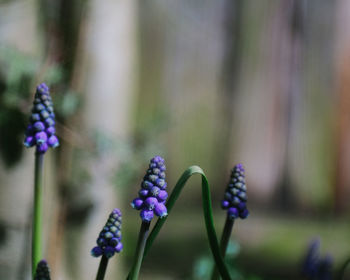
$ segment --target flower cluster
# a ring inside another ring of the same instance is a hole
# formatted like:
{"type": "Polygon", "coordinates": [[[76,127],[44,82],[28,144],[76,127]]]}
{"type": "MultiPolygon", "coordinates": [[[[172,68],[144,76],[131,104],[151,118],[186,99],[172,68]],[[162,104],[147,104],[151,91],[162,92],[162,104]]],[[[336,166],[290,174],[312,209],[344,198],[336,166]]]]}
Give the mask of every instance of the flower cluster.
{"type": "Polygon", "coordinates": [[[109,258],[113,257],[115,253],[118,253],[122,251],[123,247],[121,240],[122,236],[121,233],[122,215],[119,209],[115,208],[110,215],[103,229],[100,233],[96,241],[98,246],[94,247],[91,251],[91,255],[95,257],[99,257],[99,256],[103,255],[109,258]]]}
{"type": "Polygon", "coordinates": [[[161,218],[167,216],[167,209],[165,205],[166,200],[168,196],[166,189],[167,185],[165,178],[165,171],[166,169],[163,158],[159,156],[155,156],[155,157],[151,159],[148,169],[141,184],[141,189],[139,192],[139,197],[132,201],[131,206],[137,210],[141,210],[140,215],[143,222],[149,222],[154,218],[154,214],[161,218]]]}
{"type": "Polygon", "coordinates": [[[49,147],[55,148],[59,145],[59,141],[55,135],[55,115],[53,109],[53,104],[49,93],[49,89],[46,84],[42,83],[37,87],[33,105],[32,113],[30,117],[29,124],[26,131],[25,136],[24,145],[29,148],[30,147],[36,146],[36,153],[42,154],[46,152],[49,147]]]}
{"type": "Polygon", "coordinates": [[[315,280],[332,280],[332,275],[331,271],[333,262],[331,256],[327,255],[323,258],[319,257],[320,243],[319,239],[314,239],[310,244],[305,258],[303,264],[302,270],[302,274],[306,279],[315,280]]]}
{"type": "Polygon", "coordinates": [[[34,280],[50,280],[50,273],[48,265],[49,264],[45,261],[47,260],[41,260],[37,265],[36,271],[35,273],[34,280]]]}
{"type": "Polygon", "coordinates": [[[227,214],[230,219],[235,219],[239,217],[244,220],[249,214],[249,212],[246,206],[247,199],[245,182],[244,169],[242,164],[237,164],[232,170],[231,177],[225,192],[224,198],[221,202],[222,209],[227,209],[227,214]]]}

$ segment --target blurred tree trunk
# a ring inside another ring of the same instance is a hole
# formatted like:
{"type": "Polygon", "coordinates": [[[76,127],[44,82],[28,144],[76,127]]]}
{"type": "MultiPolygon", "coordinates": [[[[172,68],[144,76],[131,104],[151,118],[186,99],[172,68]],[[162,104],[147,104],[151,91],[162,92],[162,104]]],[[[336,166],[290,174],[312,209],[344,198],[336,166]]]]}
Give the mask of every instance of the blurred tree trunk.
{"type": "Polygon", "coordinates": [[[348,27],[350,23],[349,17],[350,13],[350,5],[349,1],[343,0],[339,0],[337,3],[337,8],[338,20],[336,23],[337,49],[336,64],[336,90],[337,106],[338,110],[336,112],[336,143],[337,151],[336,156],[335,177],[336,179],[334,192],[335,200],[335,210],[339,212],[349,209],[348,200],[350,193],[350,174],[349,170],[350,162],[350,84],[350,31],[348,27]]]}
{"type": "Polygon", "coordinates": [[[227,0],[223,6],[223,37],[224,41],[223,46],[222,69],[221,74],[221,90],[219,90],[218,105],[218,112],[217,121],[220,125],[215,126],[213,130],[215,135],[214,139],[214,147],[215,154],[212,158],[214,159],[213,165],[222,167],[215,172],[213,180],[222,191],[227,184],[229,171],[234,165],[238,163],[239,159],[234,159],[234,162],[230,162],[232,158],[230,154],[232,148],[236,143],[237,139],[232,125],[233,119],[236,115],[234,109],[234,103],[237,99],[237,92],[239,88],[240,76],[240,70],[242,55],[242,32],[244,32],[243,20],[244,4],[244,0],[227,0]]]}
{"type": "Polygon", "coordinates": [[[297,0],[286,0],[282,5],[282,13],[286,13],[284,18],[287,20],[287,27],[289,45],[286,63],[288,79],[286,79],[285,92],[282,92],[286,99],[285,110],[286,114],[285,133],[286,133],[285,140],[286,138],[285,150],[282,171],[279,184],[278,185],[276,202],[277,200],[281,208],[287,211],[293,210],[296,204],[296,194],[293,187],[294,183],[291,171],[291,159],[293,151],[293,147],[292,143],[298,130],[298,125],[297,121],[300,110],[302,97],[304,88],[303,77],[304,48],[306,0],[301,1],[297,0]]]}
{"type": "MultiPolygon", "coordinates": [[[[76,35],[77,39],[75,44],[69,39],[75,36],[67,35],[67,48],[76,46],[76,52],[69,56],[69,52],[63,51],[68,57],[65,66],[68,70],[66,78],[70,89],[80,93],[83,106],[79,116],[66,120],[66,146],[60,166],[64,172],[61,171],[62,205],[57,218],[59,222],[64,223],[60,227],[64,234],[63,240],[57,235],[63,250],[59,256],[63,261],[57,268],[57,277],[80,279],[88,279],[97,272],[99,260],[90,257],[90,249],[95,246],[96,239],[111,210],[116,207],[122,208],[123,204],[119,199],[112,179],[118,164],[118,156],[113,149],[115,142],[128,138],[130,130],[130,113],[135,81],[136,46],[136,3],[132,1],[90,1],[88,8],[76,35]]],[[[106,278],[116,277],[114,259],[110,263],[106,278]]],[[[63,30],[71,26],[64,23],[63,30]]],[[[63,12],[62,23],[65,17],[63,12]]]]}

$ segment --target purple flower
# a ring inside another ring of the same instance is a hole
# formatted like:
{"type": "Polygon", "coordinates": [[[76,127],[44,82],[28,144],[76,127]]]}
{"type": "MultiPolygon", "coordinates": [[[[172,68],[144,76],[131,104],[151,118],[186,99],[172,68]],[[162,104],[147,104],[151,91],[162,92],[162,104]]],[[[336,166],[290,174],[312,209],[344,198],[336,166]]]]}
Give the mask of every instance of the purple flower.
{"type": "Polygon", "coordinates": [[[114,254],[122,251],[123,246],[121,240],[122,236],[121,235],[121,229],[122,215],[119,209],[115,208],[110,215],[105,225],[99,235],[96,242],[98,245],[91,250],[91,255],[95,257],[99,257],[105,255],[108,259],[115,255],[114,254]]]}
{"type": "Polygon", "coordinates": [[[24,145],[28,148],[31,147],[36,146],[36,153],[43,154],[47,151],[49,147],[55,148],[55,147],[59,146],[59,142],[55,134],[55,116],[53,112],[53,106],[49,91],[49,89],[46,84],[42,83],[37,87],[33,105],[32,113],[29,119],[29,123],[25,135],[24,145]]]}
{"type": "Polygon", "coordinates": [[[50,273],[48,265],[49,264],[45,261],[47,260],[41,260],[37,265],[36,271],[35,273],[34,280],[50,280],[50,273]]]}
{"type": "Polygon", "coordinates": [[[307,279],[316,280],[332,280],[332,266],[333,262],[332,258],[327,254],[324,258],[320,257],[319,251],[320,251],[320,239],[313,239],[308,248],[307,253],[304,259],[302,269],[302,276],[307,279]]]}
{"type": "Polygon", "coordinates": [[[246,206],[247,199],[245,182],[244,169],[242,164],[237,164],[232,170],[231,176],[224,195],[224,199],[221,202],[221,208],[227,210],[227,214],[230,219],[234,219],[239,218],[243,219],[248,218],[249,212],[246,206]]]}
{"type": "Polygon", "coordinates": [[[155,157],[151,159],[148,169],[141,184],[141,189],[139,192],[139,197],[133,200],[131,204],[132,207],[137,210],[141,210],[140,215],[142,221],[147,222],[151,222],[154,216],[155,215],[161,218],[165,217],[168,215],[166,206],[164,204],[168,196],[166,190],[165,171],[166,169],[163,158],[159,156],[155,156],[155,157]]]}

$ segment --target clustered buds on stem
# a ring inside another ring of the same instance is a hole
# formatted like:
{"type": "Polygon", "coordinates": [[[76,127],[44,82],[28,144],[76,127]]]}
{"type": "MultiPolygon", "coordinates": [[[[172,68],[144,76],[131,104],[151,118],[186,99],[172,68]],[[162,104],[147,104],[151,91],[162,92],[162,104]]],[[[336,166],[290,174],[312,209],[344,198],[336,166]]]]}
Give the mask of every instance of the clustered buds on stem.
{"type": "Polygon", "coordinates": [[[314,239],[310,244],[308,248],[306,256],[303,263],[302,271],[302,275],[308,279],[317,280],[332,280],[332,272],[331,274],[333,260],[328,254],[323,258],[319,256],[320,244],[320,239],[314,239]]]}
{"type": "Polygon", "coordinates": [[[49,264],[45,261],[47,260],[41,260],[37,265],[36,271],[35,273],[34,280],[50,280],[50,273],[48,265],[49,264]]]}
{"type": "Polygon", "coordinates": [[[103,229],[100,233],[96,241],[98,246],[94,247],[91,251],[91,255],[95,257],[99,257],[99,256],[103,255],[109,258],[113,257],[115,253],[118,253],[122,251],[123,247],[121,240],[122,236],[121,233],[122,215],[119,209],[115,208],[110,215],[103,229]]]}
{"type": "Polygon", "coordinates": [[[133,208],[137,210],[141,210],[140,215],[143,222],[149,222],[154,218],[154,214],[161,218],[168,216],[167,209],[165,203],[168,196],[166,189],[167,185],[165,178],[165,171],[166,169],[163,158],[159,156],[155,156],[155,157],[151,159],[148,169],[141,184],[141,189],[139,192],[139,197],[133,200],[131,204],[133,208]]]}
{"type": "Polygon", "coordinates": [[[36,153],[42,154],[46,152],[49,147],[55,148],[55,147],[59,146],[59,142],[55,134],[55,116],[53,108],[53,104],[50,96],[49,89],[44,82],[37,87],[35,97],[33,102],[33,106],[32,113],[29,120],[29,124],[26,131],[25,136],[24,145],[29,148],[30,147],[36,146],[36,153]]]}
{"type": "Polygon", "coordinates": [[[234,219],[239,218],[244,219],[250,214],[246,206],[247,199],[246,190],[245,178],[244,173],[244,169],[242,164],[237,164],[232,170],[231,177],[225,192],[224,198],[221,202],[222,209],[227,209],[227,214],[230,219],[234,219]]]}

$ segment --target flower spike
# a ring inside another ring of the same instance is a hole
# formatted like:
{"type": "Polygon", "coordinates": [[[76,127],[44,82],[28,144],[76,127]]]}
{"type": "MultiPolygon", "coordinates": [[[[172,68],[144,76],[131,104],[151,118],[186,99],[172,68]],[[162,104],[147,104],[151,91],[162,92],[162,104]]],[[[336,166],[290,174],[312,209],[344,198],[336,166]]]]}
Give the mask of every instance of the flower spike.
{"type": "Polygon", "coordinates": [[[161,218],[168,216],[167,209],[165,204],[168,194],[166,190],[167,184],[165,180],[165,171],[166,169],[163,158],[159,156],[155,156],[155,157],[151,159],[148,169],[141,184],[141,189],[139,192],[139,196],[132,201],[131,206],[137,210],[141,210],[140,215],[142,221],[147,222],[151,222],[154,216],[155,215],[161,218]]]}
{"type": "Polygon", "coordinates": [[[43,154],[47,151],[49,147],[55,148],[59,146],[59,142],[55,134],[55,116],[53,108],[53,104],[50,95],[48,86],[44,82],[37,87],[34,100],[33,105],[32,113],[30,117],[28,126],[25,135],[24,145],[28,148],[36,146],[36,153],[43,154]]]}
{"type": "Polygon", "coordinates": [[[99,257],[103,255],[108,258],[113,257],[115,253],[118,253],[122,251],[123,247],[121,240],[122,237],[121,232],[122,215],[120,210],[117,208],[115,208],[110,215],[105,225],[99,235],[96,242],[98,246],[94,247],[91,251],[91,255],[95,257],[99,257]]]}
{"type": "Polygon", "coordinates": [[[47,261],[45,260],[41,260],[37,265],[36,271],[35,273],[34,280],[50,280],[50,273],[47,261]]]}
{"type": "Polygon", "coordinates": [[[249,214],[246,204],[247,200],[245,178],[244,171],[245,171],[242,164],[237,164],[232,170],[231,177],[225,192],[224,198],[221,202],[221,206],[223,209],[227,209],[227,214],[230,219],[234,219],[238,218],[245,219],[249,214]]]}

